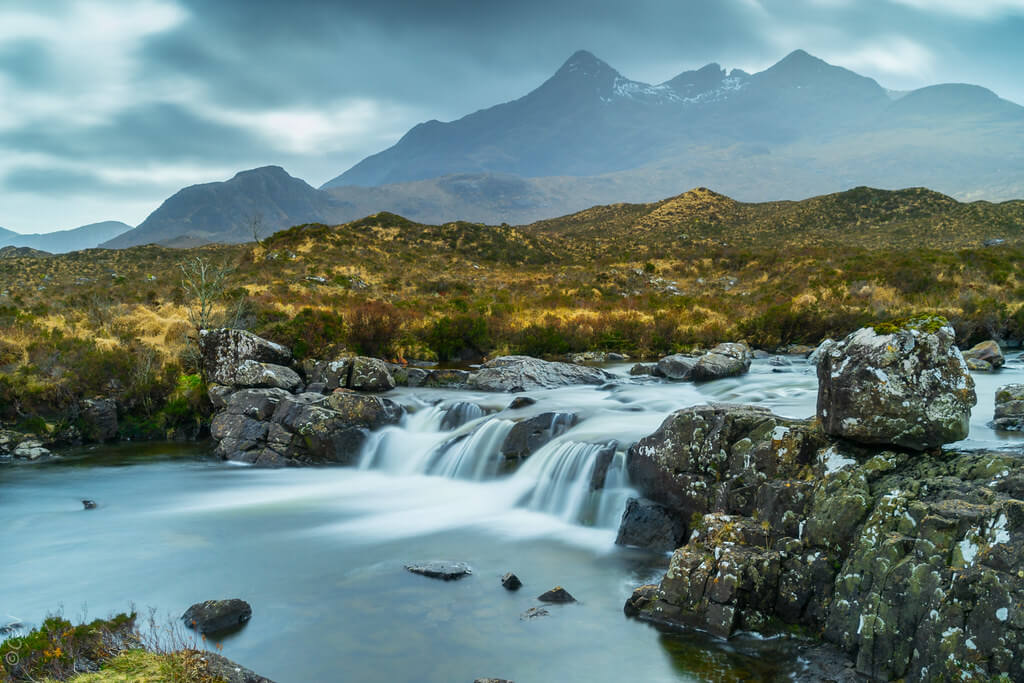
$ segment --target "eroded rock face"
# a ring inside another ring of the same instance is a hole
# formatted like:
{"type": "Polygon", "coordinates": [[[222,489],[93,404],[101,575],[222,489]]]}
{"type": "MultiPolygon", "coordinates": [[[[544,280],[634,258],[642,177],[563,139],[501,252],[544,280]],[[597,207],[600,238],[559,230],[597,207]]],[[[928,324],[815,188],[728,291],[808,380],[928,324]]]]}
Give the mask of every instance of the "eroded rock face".
{"type": "Polygon", "coordinates": [[[550,362],[526,356],[507,356],[494,359],[484,364],[480,370],[470,375],[466,382],[470,389],[489,391],[516,392],[583,384],[603,384],[615,376],[597,368],[558,362],[550,362]]]}
{"type": "Polygon", "coordinates": [[[204,371],[209,381],[224,385],[237,386],[235,375],[236,370],[241,363],[248,360],[279,365],[288,365],[292,358],[290,350],[285,347],[257,336],[244,330],[222,328],[200,331],[200,349],[204,371]]]}
{"type": "Polygon", "coordinates": [[[817,412],[827,434],[869,444],[889,444],[917,450],[924,450],[966,438],[969,428],[970,411],[977,401],[973,383],[964,360],[954,343],[954,331],[944,320],[931,318],[912,321],[884,335],[871,328],[863,328],[827,348],[821,355],[817,369],[819,382],[817,412]]]}
{"type": "Polygon", "coordinates": [[[698,627],[726,637],[739,629],[771,634],[799,626],[842,648],[856,663],[856,672],[873,680],[989,680],[1003,674],[1010,680],[1024,680],[1024,504],[1024,457],[1006,452],[940,453],[924,454],[907,449],[861,445],[828,437],[812,422],[790,421],[750,407],[709,406],[680,411],[668,417],[660,429],[631,449],[633,482],[641,493],[680,514],[693,512],[687,542],[673,553],[668,571],[658,585],[639,588],[625,605],[626,613],[646,621],[698,627]]]}

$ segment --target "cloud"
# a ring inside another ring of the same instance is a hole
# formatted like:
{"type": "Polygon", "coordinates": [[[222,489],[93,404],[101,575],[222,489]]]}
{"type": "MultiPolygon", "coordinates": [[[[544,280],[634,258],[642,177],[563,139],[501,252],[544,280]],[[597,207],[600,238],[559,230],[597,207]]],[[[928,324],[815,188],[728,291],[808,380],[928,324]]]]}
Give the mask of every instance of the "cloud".
{"type": "Polygon", "coordinates": [[[847,51],[825,53],[829,61],[857,71],[878,72],[900,76],[926,77],[931,74],[936,57],[928,48],[904,36],[887,36],[847,51]]]}
{"type": "Polygon", "coordinates": [[[1012,14],[1019,14],[1024,15],[1024,0],[890,0],[893,2],[925,12],[935,12],[948,14],[966,18],[982,20],[989,20],[1012,14]]]}

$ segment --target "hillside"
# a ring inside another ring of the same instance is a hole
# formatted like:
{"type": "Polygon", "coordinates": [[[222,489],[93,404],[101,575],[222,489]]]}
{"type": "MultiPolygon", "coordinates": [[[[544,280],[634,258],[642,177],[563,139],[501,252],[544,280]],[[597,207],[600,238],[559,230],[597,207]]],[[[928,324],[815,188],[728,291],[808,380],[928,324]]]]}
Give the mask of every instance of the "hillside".
{"type": "Polygon", "coordinates": [[[132,229],[130,225],[117,221],[105,221],[75,228],[47,233],[23,234],[0,230],[0,246],[26,247],[52,253],[62,253],[84,249],[94,248],[107,241],[132,229]]]}

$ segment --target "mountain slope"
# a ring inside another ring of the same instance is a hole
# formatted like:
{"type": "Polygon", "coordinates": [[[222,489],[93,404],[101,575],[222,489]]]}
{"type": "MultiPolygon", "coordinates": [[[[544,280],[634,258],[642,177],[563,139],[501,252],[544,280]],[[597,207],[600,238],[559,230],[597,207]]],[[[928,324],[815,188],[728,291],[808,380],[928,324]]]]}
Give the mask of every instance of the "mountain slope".
{"type": "Polygon", "coordinates": [[[22,234],[6,231],[0,232],[0,246],[26,247],[52,253],[62,253],[97,247],[98,245],[132,229],[130,225],[117,221],[106,221],[70,229],[48,233],[22,234]]]}
{"type": "MultiPolygon", "coordinates": [[[[752,75],[736,70],[727,73],[717,63],[683,73],[657,86],[631,81],[588,52],[575,52],[550,79],[523,97],[446,123],[431,121],[414,127],[391,148],[366,158],[322,187],[360,206],[358,187],[385,187],[412,207],[419,203],[407,184],[453,175],[513,175],[542,181],[526,185],[519,204],[569,211],[608,201],[650,201],[681,186],[709,185],[750,201],[782,196],[805,197],[865,184],[893,188],[923,184],[958,197],[1000,199],[1024,195],[1024,109],[978,86],[940,85],[913,91],[895,99],[875,81],[797,50],[766,70],[752,75]],[[615,191],[597,199],[588,193],[592,185],[615,191]],[[570,184],[587,199],[572,202],[570,184]],[[565,201],[551,201],[551,196],[567,196],[565,201]]],[[[421,186],[436,195],[437,186],[421,186]]],[[[486,205],[477,214],[488,215],[486,205]]]]}
{"type": "Polygon", "coordinates": [[[338,209],[337,201],[276,166],[268,166],[238,173],[228,181],[209,183],[187,187],[174,194],[136,228],[102,244],[103,248],[118,248],[176,240],[182,243],[241,242],[254,240],[253,225],[261,237],[290,226],[307,222],[332,220],[338,209]]]}

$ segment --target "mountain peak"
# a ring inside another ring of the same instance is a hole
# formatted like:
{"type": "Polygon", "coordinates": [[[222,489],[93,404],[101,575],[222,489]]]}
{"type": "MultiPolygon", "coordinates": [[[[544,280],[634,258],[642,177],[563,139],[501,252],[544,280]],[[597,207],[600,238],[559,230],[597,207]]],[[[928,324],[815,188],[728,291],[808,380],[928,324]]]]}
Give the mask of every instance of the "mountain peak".
{"type": "Polygon", "coordinates": [[[613,76],[619,76],[618,72],[605,62],[586,50],[578,50],[564,63],[556,73],[555,77],[581,76],[590,78],[608,75],[613,76]]]}

